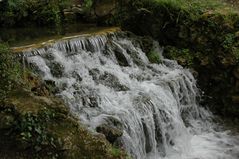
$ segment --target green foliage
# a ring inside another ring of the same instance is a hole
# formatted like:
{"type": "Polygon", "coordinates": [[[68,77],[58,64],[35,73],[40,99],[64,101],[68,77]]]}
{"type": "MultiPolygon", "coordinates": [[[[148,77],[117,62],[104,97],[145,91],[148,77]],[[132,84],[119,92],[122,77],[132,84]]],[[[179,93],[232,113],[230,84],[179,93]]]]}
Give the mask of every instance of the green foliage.
{"type": "Polygon", "coordinates": [[[19,141],[20,141],[22,145],[24,145],[26,149],[30,149],[35,152],[36,152],[35,156],[39,156],[43,153],[47,153],[43,155],[53,158],[58,158],[59,156],[58,152],[55,150],[60,146],[58,140],[53,135],[48,132],[47,127],[47,122],[51,122],[52,118],[53,120],[55,116],[54,110],[49,110],[45,106],[43,110],[42,110],[37,114],[36,115],[29,112],[19,118],[17,124],[16,122],[15,131],[18,135],[19,133],[19,141]]]}
{"type": "Polygon", "coordinates": [[[0,18],[0,26],[26,25],[30,22],[38,24],[51,24],[49,25],[55,24],[57,27],[62,21],[62,13],[61,13],[63,9],[70,5],[71,1],[72,0],[48,0],[44,1],[38,0],[10,0],[6,1],[6,0],[4,2],[0,2],[0,8],[3,7],[0,10],[1,17],[0,18]]]}
{"type": "Polygon", "coordinates": [[[122,155],[122,153],[120,149],[112,147],[114,148],[111,149],[111,153],[113,157],[118,157],[122,155]]]}
{"type": "Polygon", "coordinates": [[[12,89],[17,80],[19,80],[20,74],[20,72],[19,63],[14,60],[14,59],[9,48],[5,45],[4,44],[0,44],[0,82],[0,102],[4,100],[12,89]]]}
{"type": "Polygon", "coordinates": [[[193,63],[193,59],[195,58],[196,54],[194,54],[188,49],[179,49],[171,46],[167,46],[165,49],[165,53],[164,53],[167,58],[173,59],[178,61],[181,65],[189,67],[192,67],[193,63]]]}
{"type": "Polygon", "coordinates": [[[236,39],[235,34],[229,33],[230,34],[226,34],[224,38],[223,44],[222,44],[225,49],[228,49],[232,48],[234,44],[236,39]]]}
{"type": "Polygon", "coordinates": [[[151,63],[161,63],[161,60],[160,55],[157,51],[151,50],[147,55],[148,58],[151,63]]]}
{"type": "Polygon", "coordinates": [[[85,0],[83,4],[83,10],[85,13],[89,13],[91,11],[93,3],[93,0],[85,0]]]}
{"type": "Polygon", "coordinates": [[[111,153],[112,158],[119,159],[117,158],[131,159],[133,159],[131,157],[124,152],[125,151],[121,149],[116,147],[112,147],[110,150],[110,155],[111,153]]]}

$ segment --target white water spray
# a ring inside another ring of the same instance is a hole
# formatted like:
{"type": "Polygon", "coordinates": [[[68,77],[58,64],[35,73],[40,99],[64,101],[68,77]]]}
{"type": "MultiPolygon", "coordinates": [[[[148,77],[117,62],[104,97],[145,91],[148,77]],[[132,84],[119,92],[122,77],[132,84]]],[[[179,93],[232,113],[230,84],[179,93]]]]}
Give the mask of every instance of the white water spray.
{"type": "Polygon", "coordinates": [[[44,80],[53,82],[58,89],[57,95],[64,99],[74,115],[78,116],[83,123],[89,126],[90,129],[94,130],[99,126],[105,123],[117,129],[122,129],[123,135],[117,141],[136,159],[239,159],[239,143],[236,137],[232,137],[226,132],[219,132],[215,131],[216,125],[210,121],[212,114],[198,105],[197,100],[199,93],[196,86],[196,82],[189,70],[184,69],[174,61],[168,60],[162,58],[162,64],[151,64],[142,50],[139,44],[134,40],[129,38],[123,33],[112,34],[78,38],[55,43],[51,46],[40,49],[27,51],[23,54],[26,58],[29,65],[33,67],[40,74],[44,80]]]}

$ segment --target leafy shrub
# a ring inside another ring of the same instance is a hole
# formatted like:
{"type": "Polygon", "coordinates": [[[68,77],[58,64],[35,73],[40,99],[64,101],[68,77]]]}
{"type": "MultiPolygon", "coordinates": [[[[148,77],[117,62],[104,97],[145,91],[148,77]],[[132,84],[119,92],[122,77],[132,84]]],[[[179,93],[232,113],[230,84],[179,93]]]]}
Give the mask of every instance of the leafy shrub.
{"type": "Polygon", "coordinates": [[[47,129],[47,122],[49,122],[55,118],[55,115],[54,110],[47,109],[45,106],[44,109],[40,111],[37,115],[35,115],[31,113],[27,113],[19,118],[19,120],[16,124],[15,128],[15,132],[19,134],[19,140],[26,148],[30,149],[34,152],[36,152],[35,156],[40,156],[40,154],[44,152],[45,153],[44,155],[49,157],[50,158],[57,158],[59,154],[55,151],[60,146],[57,140],[47,129]]]}
{"type": "Polygon", "coordinates": [[[3,44],[0,44],[0,81],[0,101],[3,101],[14,86],[15,81],[20,77],[20,71],[18,62],[16,62],[11,54],[11,52],[7,46],[3,44]]]}
{"type": "Polygon", "coordinates": [[[0,4],[0,15],[1,13],[0,22],[0,26],[7,26],[22,25],[26,25],[30,22],[38,24],[46,24],[53,25],[51,24],[59,25],[61,22],[63,18],[62,17],[62,10],[67,7],[71,4],[71,0],[44,0],[46,1],[38,0],[20,0],[22,1],[16,0],[3,0],[0,4]]]}

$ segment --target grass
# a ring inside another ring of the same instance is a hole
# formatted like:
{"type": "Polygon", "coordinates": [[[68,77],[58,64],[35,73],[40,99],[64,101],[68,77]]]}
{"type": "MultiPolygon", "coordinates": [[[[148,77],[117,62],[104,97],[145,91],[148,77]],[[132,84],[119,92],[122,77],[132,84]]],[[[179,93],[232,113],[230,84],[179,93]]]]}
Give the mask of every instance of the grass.
{"type": "Polygon", "coordinates": [[[221,13],[224,12],[234,13],[239,11],[238,9],[231,7],[231,4],[227,2],[219,0],[153,0],[155,1],[162,4],[169,5],[179,8],[186,11],[194,11],[195,14],[195,11],[206,12],[210,11],[219,12],[221,13]]]}

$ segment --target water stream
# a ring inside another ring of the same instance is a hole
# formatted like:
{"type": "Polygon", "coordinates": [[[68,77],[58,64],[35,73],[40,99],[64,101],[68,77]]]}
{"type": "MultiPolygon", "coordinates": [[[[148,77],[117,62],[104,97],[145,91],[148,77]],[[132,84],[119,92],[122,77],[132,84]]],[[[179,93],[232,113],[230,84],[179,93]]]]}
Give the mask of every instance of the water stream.
{"type": "MultiPolygon", "coordinates": [[[[200,100],[200,94],[196,85],[196,81],[190,71],[183,68],[174,61],[165,59],[161,56],[162,61],[161,64],[151,64],[136,39],[129,38],[124,32],[78,38],[57,42],[50,46],[39,49],[34,49],[24,52],[23,57],[27,62],[28,66],[33,68],[43,79],[54,84],[57,88],[56,95],[64,99],[73,114],[77,116],[86,125],[93,131],[103,123],[114,129],[123,131],[123,135],[116,140],[135,158],[138,159],[239,159],[239,141],[237,136],[230,136],[230,131],[224,131],[217,125],[212,122],[213,116],[211,112],[198,105],[198,100],[200,100]]],[[[161,55],[161,51],[156,45],[156,50],[161,55]]]]}

